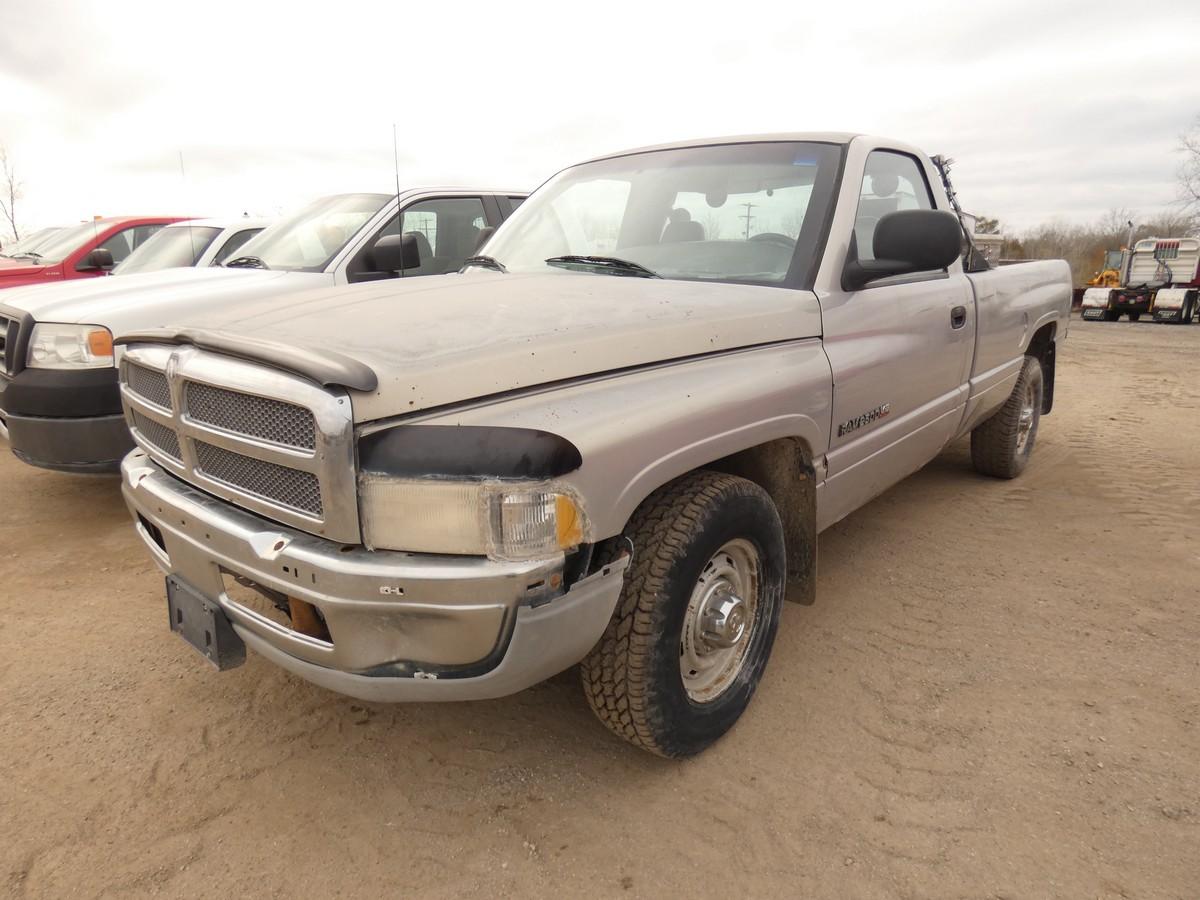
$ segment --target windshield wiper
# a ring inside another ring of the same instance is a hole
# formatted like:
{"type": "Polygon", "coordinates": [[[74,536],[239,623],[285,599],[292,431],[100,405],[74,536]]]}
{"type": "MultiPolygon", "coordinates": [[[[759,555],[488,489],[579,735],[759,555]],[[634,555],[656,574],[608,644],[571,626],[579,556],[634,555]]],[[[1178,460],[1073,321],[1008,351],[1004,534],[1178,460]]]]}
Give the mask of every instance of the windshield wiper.
{"type": "Polygon", "coordinates": [[[492,256],[484,255],[475,255],[465,259],[463,268],[470,266],[477,266],[490,269],[504,273],[507,272],[506,267],[492,256]]]}
{"type": "Polygon", "coordinates": [[[15,259],[26,258],[35,261],[42,260],[42,255],[33,251],[23,251],[25,252],[17,253],[10,257],[15,259]]]}
{"type": "Polygon", "coordinates": [[[656,272],[638,263],[614,257],[586,255],[565,255],[549,258],[543,261],[548,265],[565,268],[580,267],[622,275],[651,278],[661,278],[656,272]]]}
{"type": "Polygon", "coordinates": [[[255,256],[241,256],[224,263],[224,267],[237,268],[254,268],[267,269],[271,268],[259,257],[255,256]]]}

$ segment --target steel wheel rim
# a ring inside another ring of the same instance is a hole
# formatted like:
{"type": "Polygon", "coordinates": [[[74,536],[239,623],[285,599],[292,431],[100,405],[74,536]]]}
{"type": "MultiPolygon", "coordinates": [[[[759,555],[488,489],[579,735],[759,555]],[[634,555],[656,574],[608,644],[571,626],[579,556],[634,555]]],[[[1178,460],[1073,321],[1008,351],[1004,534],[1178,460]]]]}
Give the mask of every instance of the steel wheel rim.
{"type": "Polygon", "coordinates": [[[1017,427],[1017,443],[1016,450],[1019,455],[1024,453],[1033,430],[1035,417],[1036,395],[1035,386],[1031,380],[1025,387],[1017,427]]]}
{"type": "Polygon", "coordinates": [[[737,681],[757,629],[760,604],[761,566],[758,552],[748,540],[736,539],[725,543],[705,565],[693,589],[685,614],[680,643],[680,669],[685,691],[694,703],[707,703],[717,699],[737,681]]]}

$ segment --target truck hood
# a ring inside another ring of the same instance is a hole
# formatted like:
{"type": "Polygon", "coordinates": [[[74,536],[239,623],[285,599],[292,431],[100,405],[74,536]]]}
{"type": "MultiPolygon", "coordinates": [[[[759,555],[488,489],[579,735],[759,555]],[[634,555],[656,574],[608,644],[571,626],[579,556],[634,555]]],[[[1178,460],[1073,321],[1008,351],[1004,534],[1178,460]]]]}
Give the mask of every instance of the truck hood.
{"type": "Polygon", "coordinates": [[[129,330],[149,328],[205,314],[224,297],[236,295],[239,301],[259,298],[265,295],[287,294],[310,284],[329,284],[329,276],[253,269],[193,268],[184,267],[143,274],[80,279],[10,289],[0,295],[0,305],[27,312],[37,321],[103,325],[117,335],[129,330]]]}
{"type": "Polygon", "coordinates": [[[792,289],[626,277],[562,271],[531,274],[505,274],[475,269],[461,274],[388,281],[312,291],[250,303],[160,332],[154,339],[195,343],[288,368],[287,359],[319,361],[323,354],[337,365],[352,361],[375,375],[359,381],[353,400],[355,420],[360,423],[563,380],[780,341],[819,337],[821,329],[819,304],[814,294],[792,289]]]}

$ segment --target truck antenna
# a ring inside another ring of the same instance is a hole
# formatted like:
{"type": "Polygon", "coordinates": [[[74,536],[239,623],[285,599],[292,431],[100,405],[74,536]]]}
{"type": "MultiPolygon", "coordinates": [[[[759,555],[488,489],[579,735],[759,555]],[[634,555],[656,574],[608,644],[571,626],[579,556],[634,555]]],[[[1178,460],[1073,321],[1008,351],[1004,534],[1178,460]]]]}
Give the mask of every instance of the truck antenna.
{"type": "MultiPolygon", "coordinates": [[[[402,216],[402,212],[400,208],[400,180],[398,160],[398,142],[396,125],[393,121],[393,154],[396,197],[397,233],[403,241],[402,225],[403,223],[402,216]]],[[[403,267],[399,270],[401,278],[405,277],[405,271],[403,267]]]]}
{"type": "MultiPolygon", "coordinates": [[[[198,262],[197,257],[193,229],[190,219],[187,227],[191,252],[192,265],[194,265],[198,262]]],[[[186,173],[184,165],[184,157],[181,148],[178,153],[180,166],[181,178],[184,185],[186,195],[186,173]]]]}
{"type": "Polygon", "coordinates": [[[966,242],[965,265],[966,271],[978,271],[976,267],[981,261],[984,269],[989,267],[976,247],[972,230],[968,228],[966,215],[961,206],[954,188],[950,179],[950,169],[954,160],[941,155],[931,156],[931,161],[937,170],[947,196],[953,210],[958,218],[966,242]]]}

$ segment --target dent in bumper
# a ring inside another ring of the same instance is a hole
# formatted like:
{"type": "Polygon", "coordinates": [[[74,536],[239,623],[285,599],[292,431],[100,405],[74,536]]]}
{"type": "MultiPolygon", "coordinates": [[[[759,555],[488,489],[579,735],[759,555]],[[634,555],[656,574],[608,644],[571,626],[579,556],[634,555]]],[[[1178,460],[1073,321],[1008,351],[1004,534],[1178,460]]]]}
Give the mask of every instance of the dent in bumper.
{"type": "Polygon", "coordinates": [[[626,561],[622,559],[556,595],[551,587],[561,572],[561,559],[524,563],[500,563],[478,558],[432,556],[348,547],[272,523],[205,494],[166,474],[137,450],[123,464],[123,492],[144,541],[163,572],[175,574],[220,603],[248,647],[307,680],[367,700],[447,700],[495,697],[521,690],[579,661],[600,637],[618,600],[626,561]],[[237,603],[225,593],[223,572],[244,576],[265,587],[310,602],[323,612],[332,643],[301,635],[237,603]]]}

